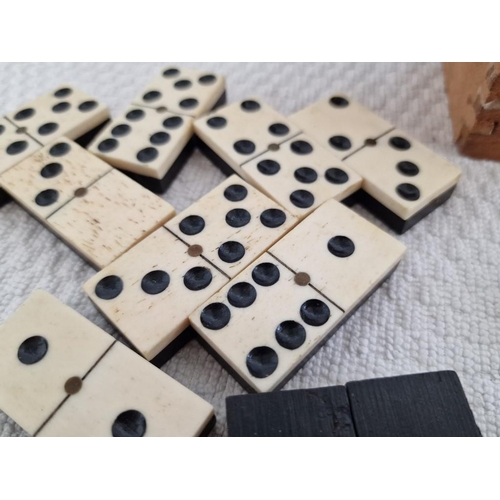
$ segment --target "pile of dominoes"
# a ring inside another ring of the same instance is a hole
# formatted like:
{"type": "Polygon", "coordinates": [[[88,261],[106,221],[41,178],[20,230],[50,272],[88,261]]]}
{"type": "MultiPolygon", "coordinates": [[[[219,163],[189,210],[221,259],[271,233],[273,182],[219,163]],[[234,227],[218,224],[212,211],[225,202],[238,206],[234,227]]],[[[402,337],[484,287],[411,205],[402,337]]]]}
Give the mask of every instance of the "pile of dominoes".
{"type": "Polygon", "coordinates": [[[63,85],[0,118],[0,201],[7,204],[12,198],[98,271],[82,288],[98,309],[124,335],[134,350],[122,344],[43,290],[36,290],[0,329],[0,407],[32,436],[208,436],[215,422],[214,407],[158,369],[195,337],[249,393],[227,399],[228,435],[238,436],[481,436],[456,373],[447,371],[351,382],[345,386],[279,391],[395,270],[405,253],[405,245],[349,208],[359,203],[401,235],[450,198],[461,176],[458,168],[344,94],[333,94],[286,118],[256,97],[226,105],[226,83],[222,75],[168,66],[119,115],[111,120],[107,107],[71,85],[63,85]],[[229,177],[225,181],[180,214],[157,194],[166,191],[196,147],[229,177]]]}

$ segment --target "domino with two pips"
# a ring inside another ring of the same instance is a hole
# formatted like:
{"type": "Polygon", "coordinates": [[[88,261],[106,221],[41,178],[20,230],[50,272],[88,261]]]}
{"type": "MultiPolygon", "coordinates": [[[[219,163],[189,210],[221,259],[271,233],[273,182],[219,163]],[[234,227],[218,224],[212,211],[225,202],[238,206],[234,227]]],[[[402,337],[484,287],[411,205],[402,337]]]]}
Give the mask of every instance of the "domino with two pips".
{"type": "Polygon", "coordinates": [[[206,436],[215,423],[214,411],[211,405],[155,367],[45,291],[36,290],[0,328],[0,407],[28,433],[34,436],[148,437],[153,436],[206,436]]]}

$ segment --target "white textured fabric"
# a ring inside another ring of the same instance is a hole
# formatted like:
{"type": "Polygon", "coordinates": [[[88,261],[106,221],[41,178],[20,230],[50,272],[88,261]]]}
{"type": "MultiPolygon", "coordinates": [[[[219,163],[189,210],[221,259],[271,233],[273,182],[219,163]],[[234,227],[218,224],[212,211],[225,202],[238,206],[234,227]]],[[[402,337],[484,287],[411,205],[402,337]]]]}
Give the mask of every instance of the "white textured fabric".
{"type": "MultiPolygon", "coordinates": [[[[345,383],[352,380],[434,370],[452,369],[458,372],[483,435],[500,435],[500,244],[498,191],[500,184],[500,164],[473,160],[458,155],[453,144],[441,69],[439,64],[400,64],[178,63],[183,65],[220,72],[226,75],[229,101],[257,95],[286,116],[332,92],[344,91],[462,168],[463,177],[452,199],[400,238],[408,247],[407,255],[394,274],[287,385],[284,389],[305,388],[345,383]]],[[[66,246],[13,202],[0,209],[0,322],[4,322],[35,288],[43,288],[110,333],[114,330],[94,308],[82,290],[82,284],[95,272],[66,246]]],[[[0,64],[0,113],[5,113],[61,83],[71,83],[109,105],[114,115],[123,110],[149,80],[164,66],[160,63],[136,64],[109,63],[105,64],[0,64]]],[[[225,435],[225,397],[245,392],[197,342],[191,342],[163,367],[164,371],[214,405],[218,421],[212,436],[225,435]]],[[[221,182],[223,175],[197,151],[164,197],[180,211],[221,182]]],[[[3,436],[23,435],[22,429],[0,412],[0,431],[3,436]]],[[[381,227],[385,227],[363,209],[355,209],[381,227]]]]}

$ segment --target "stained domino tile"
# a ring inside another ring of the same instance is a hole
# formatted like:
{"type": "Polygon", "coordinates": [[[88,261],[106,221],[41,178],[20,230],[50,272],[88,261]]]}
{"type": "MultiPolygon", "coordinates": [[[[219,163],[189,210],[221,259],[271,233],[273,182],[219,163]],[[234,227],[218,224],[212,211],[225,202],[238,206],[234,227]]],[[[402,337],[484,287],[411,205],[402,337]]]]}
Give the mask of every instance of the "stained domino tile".
{"type": "Polygon", "coordinates": [[[84,286],[85,291],[96,306],[128,339],[144,357],[150,360],[158,354],[189,325],[188,316],[200,305],[207,300],[229,280],[201,257],[189,255],[187,246],[162,227],[127,252],[88,281],[84,286]]]}
{"type": "Polygon", "coordinates": [[[329,151],[305,134],[301,134],[280,145],[278,151],[269,151],[242,166],[252,184],[279,203],[291,213],[299,218],[303,218],[328,199],[336,199],[340,201],[357,191],[361,186],[362,178],[352,169],[347,166],[329,151]]]}
{"type": "Polygon", "coordinates": [[[157,109],[164,108],[172,113],[196,117],[201,116],[212,110],[223,96],[225,91],[225,80],[223,76],[214,73],[185,68],[168,67],[162,70],[161,74],[154,78],[139,95],[134,99],[133,104],[157,109]]]}
{"type": "Polygon", "coordinates": [[[114,342],[113,338],[43,290],[34,291],[23,305],[0,328],[0,408],[18,423],[24,430],[33,435],[37,431],[68,395],[65,389],[66,382],[75,377],[82,378],[114,342]]]}
{"type": "Polygon", "coordinates": [[[203,256],[229,277],[233,277],[246,267],[275,242],[282,237],[297,223],[297,219],[263,194],[239,178],[233,175],[169,222],[165,227],[183,241],[201,251],[203,256]]]}
{"type": "Polygon", "coordinates": [[[325,340],[343,316],[343,312],[308,285],[302,286],[295,281],[296,275],[267,253],[240,274],[190,316],[190,321],[203,340],[229,367],[238,380],[249,390],[257,392],[268,392],[277,389],[287,381],[321,342],[325,340]]]}
{"type": "Polygon", "coordinates": [[[306,273],[310,279],[311,284],[331,301],[347,312],[351,310],[363,301],[390,273],[404,256],[405,246],[397,240],[337,201],[331,199],[321,206],[281,240],[269,249],[269,253],[285,264],[295,272],[306,273]]]}
{"type": "Polygon", "coordinates": [[[43,147],[21,130],[11,124],[8,120],[0,118],[0,175],[4,172],[41,148],[43,147]]]}
{"type": "Polygon", "coordinates": [[[0,176],[0,185],[19,203],[37,218],[43,220],[59,209],[75,196],[75,192],[86,188],[113,169],[108,164],[90,154],[75,143],[65,138],[61,138],[30,156],[0,176]]]}
{"type": "MultiPolygon", "coordinates": [[[[103,268],[174,216],[175,212],[172,206],[120,172],[113,169],[111,171],[70,201],[47,219],[48,226],[59,236],[93,265],[98,268],[103,268]]],[[[87,152],[87,156],[93,156],[87,152]]]]}
{"type": "Polygon", "coordinates": [[[376,139],[395,127],[349,97],[343,94],[335,94],[313,104],[289,117],[290,121],[299,127],[307,134],[318,141],[322,145],[334,153],[338,158],[343,159],[365,145],[365,141],[376,139]]]}
{"type": "Polygon", "coordinates": [[[425,207],[432,203],[435,199],[458,183],[461,174],[459,169],[452,164],[400,130],[395,130],[377,140],[375,145],[363,149],[347,159],[346,163],[363,177],[363,190],[374,198],[402,219],[407,220],[425,207]]]}
{"type": "Polygon", "coordinates": [[[58,138],[63,136],[72,139],[76,139],[103,123],[109,118],[109,111],[107,107],[99,103],[92,97],[70,85],[64,85],[52,91],[47,93],[21,106],[14,112],[7,115],[8,119],[18,127],[26,128],[28,134],[42,144],[46,145],[58,138]]]}
{"type": "Polygon", "coordinates": [[[112,165],[118,168],[157,179],[162,179],[175,161],[192,136],[193,132],[193,119],[151,109],[132,106],[124,113],[115,119],[98,135],[89,148],[91,152],[112,165]]]}
{"type": "Polygon", "coordinates": [[[84,380],[80,391],[69,398],[38,435],[42,436],[85,436],[108,437],[199,436],[210,422],[214,415],[212,406],[201,398],[146,361],[117,341],[84,380]]]}
{"type": "Polygon", "coordinates": [[[209,115],[195,121],[195,132],[200,139],[238,174],[247,179],[244,169],[240,168],[242,164],[288,140],[299,133],[300,129],[259,99],[250,98],[219,109],[209,115]]]}

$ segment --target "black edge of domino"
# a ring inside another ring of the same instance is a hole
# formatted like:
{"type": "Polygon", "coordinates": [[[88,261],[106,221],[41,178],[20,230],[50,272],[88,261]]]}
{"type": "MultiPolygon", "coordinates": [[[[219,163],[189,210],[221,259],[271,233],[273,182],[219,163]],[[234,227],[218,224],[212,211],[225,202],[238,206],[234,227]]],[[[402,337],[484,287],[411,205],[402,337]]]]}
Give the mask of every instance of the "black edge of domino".
{"type": "MultiPolygon", "coordinates": [[[[281,389],[319,350],[337,331],[371,296],[392,274],[396,269],[399,264],[398,263],[389,271],[373,290],[330,331],[307,356],[304,357],[301,361],[291,372],[273,391],[277,391],[281,389]]],[[[243,378],[238,375],[216,350],[211,347],[199,334],[196,334],[196,338],[199,343],[216,359],[247,392],[252,393],[256,392],[243,378]]]]}
{"type": "Polygon", "coordinates": [[[86,148],[94,138],[111,120],[108,118],[98,125],[73,141],[77,143],[77,144],[84,148],[86,148]]]}
{"type": "Polygon", "coordinates": [[[305,389],[227,397],[226,403],[228,434],[231,437],[355,437],[348,395],[344,386],[335,386],[312,389],[305,389]]]}
{"type": "Polygon", "coordinates": [[[208,437],[214,427],[216,423],[216,416],[214,415],[210,420],[206,426],[204,428],[200,434],[199,437],[208,437]]]}
{"type": "Polygon", "coordinates": [[[223,92],[217,101],[211,109],[210,112],[212,112],[219,108],[219,107],[224,106],[227,102],[227,90],[226,92],[225,88],[223,92]]]}
{"type": "Polygon", "coordinates": [[[226,162],[205,143],[200,137],[195,134],[196,145],[200,152],[205,156],[217,167],[221,170],[224,175],[228,176],[232,175],[236,173],[228,163],[226,162]]]}
{"type": "Polygon", "coordinates": [[[156,367],[160,368],[167,362],[182,348],[192,340],[196,337],[196,333],[194,329],[190,326],[189,326],[183,331],[171,342],[158,354],[150,361],[156,367]]]}
{"type": "Polygon", "coordinates": [[[411,228],[441,205],[445,203],[451,196],[457,185],[455,185],[437,197],[410,218],[406,220],[401,218],[362,189],[357,192],[358,197],[354,203],[359,203],[383,222],[390,228],[397,232],[398,234],[402,234],[411,228]]]}
{"type": "Polygon", "coordinates": [[[0,208],[2,207],[11,201],[12,199],[8,193],[4,191],[4,190],[0,188],[0,208]]]}

